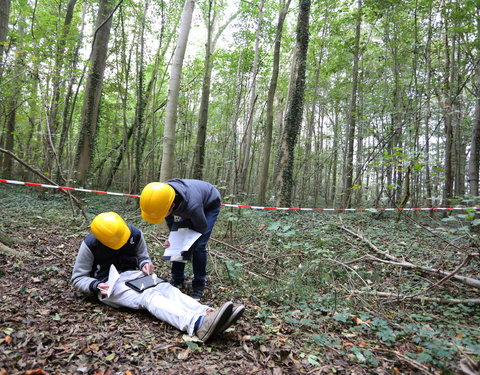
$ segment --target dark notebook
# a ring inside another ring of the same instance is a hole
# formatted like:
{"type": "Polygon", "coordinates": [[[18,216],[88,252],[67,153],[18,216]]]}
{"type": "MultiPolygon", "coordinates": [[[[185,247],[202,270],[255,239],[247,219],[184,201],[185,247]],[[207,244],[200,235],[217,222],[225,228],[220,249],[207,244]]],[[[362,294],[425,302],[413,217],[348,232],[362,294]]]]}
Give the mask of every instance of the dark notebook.
{"type": "Polygon", "coordinates": [[[147,275],[136,279],[131,280],[126,282],[126,285],[135,290],[139,292],[143,292],[144,290],[155,286],[159,284],[160,283],[168,281],[160,277],[151,275],[147,275]]]}

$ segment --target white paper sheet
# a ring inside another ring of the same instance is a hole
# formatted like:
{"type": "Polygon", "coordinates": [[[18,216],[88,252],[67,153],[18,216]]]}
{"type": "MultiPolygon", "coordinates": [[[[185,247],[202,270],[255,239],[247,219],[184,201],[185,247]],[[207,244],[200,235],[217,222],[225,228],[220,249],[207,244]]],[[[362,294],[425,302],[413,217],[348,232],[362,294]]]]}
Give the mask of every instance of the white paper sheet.
{"type": "Polygon", "coordinates": [[[176,261],[187,262],[183,259],[182,252],[188,251],[193,244],[201,235],[200,233],[188,228],[180,228],[175,231],[171,231],[168,240],[170,243],[170,247],[166,248],[162,259],[170,261],[176,261]]]}
{"type": "Polygon", "coordinates": [[[110,297],[114,289],[116,283],[120,275],[117,270],[115,266],[112,264],[110,267],[108,280],[107,281],[108,286],[109,284],[109,288],[107,293],[107,297],[110,297]]]}

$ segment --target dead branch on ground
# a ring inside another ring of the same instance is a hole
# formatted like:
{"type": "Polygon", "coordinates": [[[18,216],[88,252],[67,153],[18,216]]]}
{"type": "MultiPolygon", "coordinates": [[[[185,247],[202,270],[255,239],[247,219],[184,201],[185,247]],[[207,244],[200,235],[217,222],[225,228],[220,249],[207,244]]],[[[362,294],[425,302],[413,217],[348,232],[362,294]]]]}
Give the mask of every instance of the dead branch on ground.
{"type": "Polygon", "coordinates": [[[381,263],[390,264],[402,267],[420,270],[432,274],[441,275],[445,276],[445,281],[451,278],[480,290],[480,280],[457,274],[461,268],[467,264],[472,258],[480,256],[478,253],[472,253],[468,254],[466,259],[462,262],[461,267],[452,272],[445,271],[438,269],[431,268],[415,264],[407,261],[401,260],[377,248],[373,243],[363,236],[348,229],[340,225],[340,228],[365,242],[374,252],[390,260],[389,261],[372,256],[370,256],[370,259],[381,263]]]}
{"type": "Polygon", "coordinates": [[[2,253],[9,256],[21,256],[19,257],[28,256],[35,256],[26,252],[16,250],[11,248],[0,242],[0,253],[2,253]]]}
{"type": "Polygon", "coordinates": [[[365,291],[353,290],[349,292],[353,295],[370,295],[385,298],[389,300],[386,302],[399,302],[403,301],[408,298],[421,301],[434,302],[445,304],[480,304],[480,298],[462,299],[448,298],[432,297],[428,297],[417,295],[408,296],[397,293],[384,292],[372,291],[365,291]]]}
{"type": "MultiPolygon", "coordinates": [[[[30,165],[10,151],[2,148],[0,148],[0,152],[2,152],[8,155],[24,166],[32,172],[52,185],[58,186],[58,184],[30,165]]],[[[70,201],[74,203],[81,212],[84,219],[88,221],[87,216],[81,204],[76,197],[71,194],[69,190],[58,189],[63,193],[70,199],[70,201]]]]}

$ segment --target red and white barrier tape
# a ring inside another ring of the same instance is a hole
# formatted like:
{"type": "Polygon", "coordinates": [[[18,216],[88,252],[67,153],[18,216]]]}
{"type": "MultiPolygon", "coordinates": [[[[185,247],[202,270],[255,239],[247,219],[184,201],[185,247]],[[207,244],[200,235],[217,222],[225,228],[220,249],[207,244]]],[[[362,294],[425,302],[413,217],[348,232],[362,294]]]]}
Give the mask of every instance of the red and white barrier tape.
{"type": "MultiPolygon", "coordinates": [[[[472,209],[479,210],[480,206],[468,207],[445,207],[411,208],[299,208],[277,207],[268,207],[233,204],[224,204],[221,206],[228,207],[251,209],[274,210],[299,211],[374,211],[431,211],[454,210],[463,210],[472,209]]],[[[31,186],[48,188],[64,190],[77,191],[92,193],[104,194],[118,196],[139,198],[139,195],[110,192],[86,189],[43,184],[26,182],[16,181],[14,180],[0,179],[0,182],[10,184],[31,186]]]]}
{"type": "Polygon", "coordinates": [[[76,191],[80,191],[84,192],[93,193],[105,194],[118,196],[135,197],[139,198],[139,195],[129,194],[117,193],[101,191],[87,189],[68,187],[53,185],[42,184],[36,183],[24,182],[12,180],[0,179],[0,182],[10,184],[22,185],[49,188],[64,190],[76,191]]]}

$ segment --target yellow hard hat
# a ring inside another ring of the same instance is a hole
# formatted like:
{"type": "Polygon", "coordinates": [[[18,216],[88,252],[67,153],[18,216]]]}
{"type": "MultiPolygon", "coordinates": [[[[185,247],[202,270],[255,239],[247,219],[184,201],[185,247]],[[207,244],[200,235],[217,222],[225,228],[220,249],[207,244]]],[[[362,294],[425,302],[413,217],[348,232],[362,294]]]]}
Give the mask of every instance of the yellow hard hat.
{"type": "Polygon", "coordinates": [[[112,249],[117,250],[126,244],[131,234],[131,231],[123,219],[115,212],[106,212],[98,215],[94,218],[90,226],[92,232],[96,239],[106,246],[112,249]]]}
{"type": "Polygon", "coordinates": [[[152,182],[145,186],[141,193],[140,198],[141,215],[143,219],[152,224],[159,224],[164,220],[171,207],[175,197],[175,191],[169,184],[157,182],[152,182]]]}

